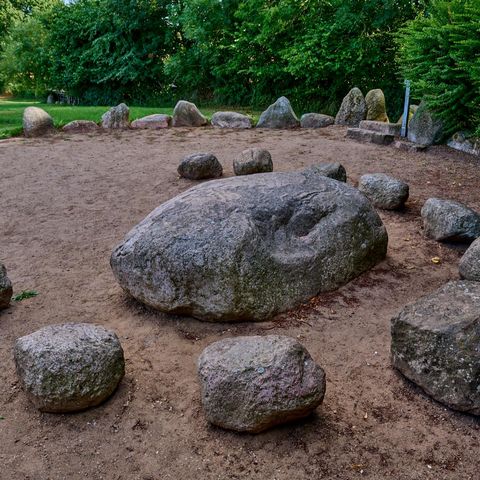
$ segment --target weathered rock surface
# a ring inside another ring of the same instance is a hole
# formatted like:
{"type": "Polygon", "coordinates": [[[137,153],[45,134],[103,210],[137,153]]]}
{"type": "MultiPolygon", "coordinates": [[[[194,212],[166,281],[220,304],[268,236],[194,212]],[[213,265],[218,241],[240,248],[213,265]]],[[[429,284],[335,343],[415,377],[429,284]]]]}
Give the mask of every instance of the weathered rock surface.
{"type": "Polygon", "coordinates": [[[443,123],[437,118],[427,109],[426,105],[422,102],[416,111],[409,123],[407,137],[409,141],[423,145],[427,145],[428,146],[440,142],[443,136],[443,123]]]}
{"type": "Polygon", "coordinates": [[[464,205],[456,201],[431,198],[427,200],[422,208],[421,213],[423,219],[425,235],[438,241],[471,242],[480,236],[480,215],[476,212],[464,205]]]}
{"type": "Polygon", "coordinates": [[[23,129],[25,137],[36,137],[55,132],[53,119],[47,112],[40,108],[36,107],[27,107],[23,113],[23,129]]]}
{"type": "Polygon", "coordinates": [[[252,127],[252,122],[251,118],[246,115],[241,114],[236,112],[217,112],[213,114],[211,122],[212,126],[220,128],[244,129],[248,129],[252,127]]]}
{"type": "Polygon", "coordinates": [[[329,178],[300,172],[258,174],[216,180],[197,185],[160,206],[129,232],[124,240],[112,253],[111,264],[116,279],[126,291],[141,302],[163,311],[188,315],[211,321],[265,320],[277,313],[287,310],[309,299],[318,293],[335,289],[372,267],[385,257],[388,239],[384,226],[370,203],[357,189],[329,178]]]}
{"type": "Polygon", "coordinates": [[[396,140],[394,146],[395,148],[404,151],[413,153],[414,152],[425,152],[428,148],[428,146],[401,140],[396,140]]]}
{"type": "Polygon", "coordinates": [[[153,114],[134,120],[131,124],[131,128],[136,129],[145,129],[156,130],[168,128],[171,124],[172,118],[170,115],[162,114],[153,114]]]}
{"type": "Polygon", "coordinates": [[[366,119],[367,109],[366,103],[363,95],[360,89],[354,87],[344,98],[335,119],[335,123],[341,125],[345,125],[354,127],[358,127],[361,121],[366,119]]]}
{"type": "Polygon", "coordinates": [[[114,107],[113,107],[102,115],[102,127],[105,129],[129,129],[129,109],[127,105],[122,103],[114,107]]]}
{"type": "Polygon", "coordinates": [[[6,267],[0,262],[0,310],[8,307],[13,293],[12,284],[7,275],[6,267]]]}
{"type": "Polygon", "coordinates": [[[62,130],[67,133],[88,133],[98,131],[100,128],[95,122],[86,120],[77,120],[68,123],[64,126],[62,130]]]}
{"type": "Polygon", "coordinates": [[[315,113],[306,113],[301,116],[300,123],[301,128],[322,128],[326,127],[335,123],[334,117],[327,115],[315,113]]]}
{"type": "Polygon", "coordinates": [[[208,120],[199,110],[194,103],[189,102],[181,100],[176,105],[173,112],[173,116],[172,123],[173,127],[198,127],[203,126],[208,124],[208,120]]]}
{"type": "Polygon", "coordinates": [[[381,89],[374,89],[369,91],[365,97],[365,101],[367,106],[367,114],[366,119],[368,120],[382,122],[389,122],[389,120],[386,111],[386,103],[384,94],[381,89]]]}
{"type": "Polygon", "coordinates": [[[345,168],[340,163],[336,162],[334,163],[324,163],[316,164],[306,168],[304,171],[306,173],[311,173],[316,174],[334,179],[338,181],[345,182],[347,181],[347,174],[345,168]]]}
{"type": "Polygon", "coordinates": [[[480,238],[477,238],[470,246],[462,257],[459,264],[459,272],[461,277],[467,280],[477,281],[480,282],[480,238]]]}
{"type": "Polygon", "coordinates": [[[375,174],[367,174],[360,177],[359,181],[358,188],[371,202],[375,207],[388,210],[402,209],[409,196],[409,185],[401,180],[379,173],[375,174]]]}
{"type": "Polygon", "coordinates": [[[349,138],[362,142],[369,143],[373,143],[379,145],[387,145],[391,144],[394,140],[394,136],[376,131],[370,130],[366,130],[359,128],[348,128],[346,136],[349,138]]]}
{"type": "Polygon", "coordinates": [[[256,433],[277,425],[295,420],[307,416],[322,403],[325,392],[325,374],[321,367],[315,364],[307,350],[296,340],[287,336],[271,335],[229,338],[211,344],[203,352],[198,361],[198,373],[201,386],[202,400],[207,420],[213,424],[227,429],[256,433]]]}
{"type": "Polygon", "coordinates": [[[462,132],[456,132],[452,137],[447,143],[448,146],[454,149],[468,153],[476,156],[480,156],[480,138],[470,137],[462,132]]]}
{"type": "Polygon", "coordinates": [[[259,128],[263,128],[286,129],[298,127],[300,123],[287,98],[282,96],[273,104],[268,107],[261,115],[256,127],[259,128]]]}
{"type": "MultiPolygon", "coordinates": [[[[408,121],[410,121],[413,117],[413,116],[418,109],[418,105],[411,104],[409,107],[408,121]]],[[[401,125],[403,121],[403,112],[402,114],[396,123],[401,125]]]]}
{"type": "Polygon", "coordinates": [[[267,150],[258,148],[251,148],[243,151],[233,160],[233,167],[235,175],[246,175],[258,173],[273,172],[273,164],[271,155],[267,150]]]}
{"type": "Polygon", "coordinates": [[[124,374],[124,359],[123,350],[115,333],[97,325],[81,323],[59,325],[51,325],[16,340],[14,347],[14,357],[18,376],[23,387],[29,398],[40,411],[56,413],[79,411],[99,404],[105,400],[113,393],[124,374]]]}
{"type": "Polygon", "coordinates": [[[195,180],[221,177],[223,173],[223,169],[222,166],[216,157],[210,153],[195,153],[185,157],[182,161],[178,168],[178,174],[182,177],[195,180]]]}
{"type": "Polygon", "coordinates": [[[435,292],[404,308],[400,314],[393,318],[391,326],[392,340],[391,349],[393,366],[409,379],[415,383],[436,400],[451,408],[480,416],[480,282],[454,281],[448,283],[435,292]]]}
{"type": "Polygon", "coordinates": [[[374,131],[388,135],[399,136],[401,131],[401,125],[397,124],[394,124],[386,122],[381,122],[368,120],[364,120],[360,122],[359,128],[363,130],[367,130],[374,131]]]}

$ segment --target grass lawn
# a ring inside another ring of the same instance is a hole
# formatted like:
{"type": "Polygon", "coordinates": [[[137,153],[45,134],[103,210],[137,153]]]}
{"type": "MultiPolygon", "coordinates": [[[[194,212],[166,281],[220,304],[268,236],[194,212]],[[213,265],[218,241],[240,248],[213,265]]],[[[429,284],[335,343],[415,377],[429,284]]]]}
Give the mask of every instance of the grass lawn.
{"type": "MultiPolygon", "coordinates": [[[[80,106],[52,105],[33,100],[26,100],[4,97],[0,97],[0,139],[22,134],[22,120],[23,110],[29,106],[36,106],[45,110],[53,117],[55,125],[58,128],[74,120],[91,120],[96,122],[100,122],[102,114],[109,109],[109,107],[97,106],[80,106]]],[[[150,114],[159,113],[172,114],[173,108],[151,107],[138,107],[132,106],[130,109],[130,119],[133,120],[150,114]]],[[[224,110],[228,110],[228,108],[202,108],[201,110],[209,119],[215,111],[224,110]]],[[[248,113],[253,117],[255,121],[258,120],[259,113],[246,110],[242,108],[234,110],[244,113],[248,113]]]]}

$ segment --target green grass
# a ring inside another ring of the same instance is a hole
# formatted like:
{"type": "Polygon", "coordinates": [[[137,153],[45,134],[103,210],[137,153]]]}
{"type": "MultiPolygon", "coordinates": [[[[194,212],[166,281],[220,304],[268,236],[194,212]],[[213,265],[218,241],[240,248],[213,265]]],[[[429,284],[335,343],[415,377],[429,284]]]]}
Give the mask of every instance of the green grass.
{"type": "MultiPolygon", "coordinates": [[[[4,98],[0,97],[0,138],[8,138],[14,136],[22,135],[22,117],[24,109],[29,106],[36,106],[41,108],[48,112],[54,120],[55,125],[58,129],[73,120],[91,120],[96,122],[100,122],[102,114],[110,108],[106,106],[80,106],[52,105],[33,100],[26,100],[11,98],[4,98]]],[[[174,108],[156,107],[140,107],[130,106],[130,119],[133,120],[148,115],[156,113],[172,114],[174,108]]],[[[219,107],[215,108],[202,108],[201,111],[210,119],[215,111],[226,110],[232,110],[232,108],[224,107],[219,107]]],[[[249,114],[253,117],[255,121],[258,120],[259,112],[255,112],[242,108],[233,110],[249,114]]]]}
{"type": "Polygon", "coordinates": [[[27,299],[32,298],[38,295],[38,292],[34,290],[23,290],[22,292],[12,297],[13,301],[19,302],[20,301],[27,299]]]}

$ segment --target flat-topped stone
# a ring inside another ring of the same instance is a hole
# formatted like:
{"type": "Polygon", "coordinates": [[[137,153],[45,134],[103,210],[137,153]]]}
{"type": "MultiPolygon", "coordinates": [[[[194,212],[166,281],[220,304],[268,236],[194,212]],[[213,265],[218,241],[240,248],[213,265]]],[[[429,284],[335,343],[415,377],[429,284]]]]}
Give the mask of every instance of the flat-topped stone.
{"type": "Polygon", "coordinates": [[[300,121],[300,126],[303,128],[324,128],[328,126],[333,125],[335,121],[334,117],[327,115],[316,113],[306,113],[301,116],[300,121]]]}
{"type": "Polygon", "coordinates": [[[358,188],[372,203],[375,207],[387,210],[395,210],[403,208],[409,196],[409,185],[403,181],[381,173],[370,174],[362,175],[359,180],[358,188]]]}
{"type": "Polygon", "coordinates": [[[134,120],[131,124],[131,128],[136,129],[143,129],[156,130],[169,128],[171,124],[172,118],[170,115],[162,114],[153,114],[134,120]]]}
{"type": "Polygon", "coordinates": [[[374,131],[389,135],[399,136],[401,131],[401,125],[385,122],[376,121],[368,120],[362,120],[359,125],[359,129],[374,131]]]}
{"type": "Polygon", "coordinates": [[[347,174],[345,168],[340,163],[336,162],[329,163],[322,163],[316,164],[306,168],[304,172],[308,174],[315,174],[328,177],[334,179],[338,181],[345,182],[347,181],[347,174]]]}
{"type": "Polygon", "coordinates": [[[76,120],[66,124],[62,129],[65,133],[87,133],[96,132],[100,130],[100,128],[95,122],[87,120],[76,120]]]}
{"type": "Polygon", "coordinates": [[[379,145],[387,145],[391,144],[395,140],[393,135],[381,133],[377,131],[366,130],[359,128],[348,128],[346,136],[354,140],[367,143],[373,143],[379,145]]]}
{"type": "Polygon", "coordinates": [[[246,115],[235,112],[230,112],[217,112],[213,114],[211,121],[212,126],[219,128],[246,129],[252,128],[252,122],[251,118],[246,115]]]}

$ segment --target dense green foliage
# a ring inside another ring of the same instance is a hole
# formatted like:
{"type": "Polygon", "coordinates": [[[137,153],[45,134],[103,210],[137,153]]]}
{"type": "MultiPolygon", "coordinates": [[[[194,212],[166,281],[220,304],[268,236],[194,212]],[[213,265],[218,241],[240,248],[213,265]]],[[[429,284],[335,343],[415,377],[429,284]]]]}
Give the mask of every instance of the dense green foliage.
{"type": "Polygon", "coordinates": [[[435,0],[426,14],[411,22],[399,34],[399,60],[402,70],[413,82],[414,94],[419,98],[425,98],[426,102],[444,121],[447,133],[452,133],[457,130],[476,130],[480,135],[480,0],[457,0],[451,1],[435,0]]]}

